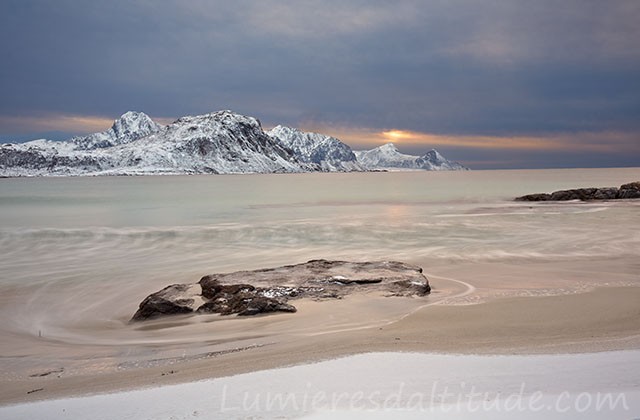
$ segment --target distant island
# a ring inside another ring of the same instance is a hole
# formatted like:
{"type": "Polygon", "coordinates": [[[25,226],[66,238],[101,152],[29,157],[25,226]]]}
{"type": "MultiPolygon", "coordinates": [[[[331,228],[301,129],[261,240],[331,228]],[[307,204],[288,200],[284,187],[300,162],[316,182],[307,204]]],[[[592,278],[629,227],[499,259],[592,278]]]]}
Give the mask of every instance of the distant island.
{"type": "Polygon", "coordinates": [[[185,116],[166,126],[159,125],[143,112],[129,112],[124,114],[106,131],[59,141],[41,139],[22,143],[0,144],[0,177],[39,176],[141,175],[164,174],[219,174],[264,173],[337,172],[393,170],[468,170],[461,164],[447,160],[434,149],[421,156],[403,155],[390,143],[371,150],[354,152],[350,147],[335,137],[302,131],[292,127],[278,126],[269,131],[264,131],[258,119],[227,111],[222,111],[196,116],[185,116]]]}
{"type": "Polygon", "coordinates": [[[621,185],[619,188],[615,187],[600,187],[582,188],[566,190],[561,190],[550,193],[537,193],[516,197],[515,201],[569,201],[573,200],[588,201],[604,200],[623,199],[633,199],[640,198],[640,181],[637,181],[621,185]]]}

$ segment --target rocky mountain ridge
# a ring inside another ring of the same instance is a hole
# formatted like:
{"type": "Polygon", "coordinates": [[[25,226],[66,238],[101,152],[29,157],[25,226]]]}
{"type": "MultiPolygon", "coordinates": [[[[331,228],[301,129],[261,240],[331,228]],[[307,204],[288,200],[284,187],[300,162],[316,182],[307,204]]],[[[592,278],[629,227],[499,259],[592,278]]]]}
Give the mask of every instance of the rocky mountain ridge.
{"type": "MultiPolygon", "coordinates": [[[[326,172],[365,171],[383,169],[379,164],[387,164],[387,161],[374,161],[371,154],[354,153],[350,147],[336,138],[317,133],[310,133],[284,126],[278,126],[269,131],[264,131],[259,120],[226,110],[202,115],[183,117],[166,126],[159,125],[143,112],[126,112],[107,131],[72,138],[66,141],[35,140],[30,142],[0,145],[0,176],[8,177],[25,176],[135,175],[162,174],[216,174],[326,172]]],[[[445,170],[458,168],[432,150],[422,157],[411,157],[413,163],[396,167],[410,169],[445,170]]]]}
{"type": "Polygon", "coordinates": [[[450,161],[443,157],[440,153],[433,149],[421,156],[417,156],[400,153],[396,146],[392,143],[388,143],[373,149],[355,152],[357,158],[361,165],[368,169],[375,170],[379,170],[383,169],[388,170],[427,170],[431,171],[454,170],[467,170],[469,169],[456,162],[450,161]]]}
{"type": "Polygon", "coordinates": [[[358,161],[352,149],[337,138],[317,133],[307,132],[294,128],[279,125],[267,132],[271,137],[279,139],[282,143],[291,149],[301,160],[305,162],[319,165],[322,170],[329,171],[362,171],[366,170],[358,161]]]}

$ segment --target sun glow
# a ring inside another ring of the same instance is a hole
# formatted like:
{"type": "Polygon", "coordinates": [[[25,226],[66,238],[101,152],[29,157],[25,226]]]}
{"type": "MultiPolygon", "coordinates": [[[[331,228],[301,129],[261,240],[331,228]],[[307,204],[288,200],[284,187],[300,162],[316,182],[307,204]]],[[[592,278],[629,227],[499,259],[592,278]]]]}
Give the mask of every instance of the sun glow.
{"type": "Polygon", "coordinates": [[[477,149],[529,150],[550,151],[555,150],[574,151],[587,151],[608,152],[626,150],[635,154],[639,149],[638,134],[634,132],[580,132],[558,133],[535,135],[452,135],[396,129],[384,130],[378,130],[362,127],[358,128],[314,125],[301,128],[307,131],[319,132],[332,135],[348,143],[357,150],[370,148],[390,142],[413,146],[432,147],[453,147],[477,149]]]}
{"type": "Polygon", "coordinates": [[[381,133],[383,137],[387,138],[393,141],[397,142],[415,137],[414,134],[408,131],[398,130],[387,130],[389,131],[384,131],[381,133]]]}

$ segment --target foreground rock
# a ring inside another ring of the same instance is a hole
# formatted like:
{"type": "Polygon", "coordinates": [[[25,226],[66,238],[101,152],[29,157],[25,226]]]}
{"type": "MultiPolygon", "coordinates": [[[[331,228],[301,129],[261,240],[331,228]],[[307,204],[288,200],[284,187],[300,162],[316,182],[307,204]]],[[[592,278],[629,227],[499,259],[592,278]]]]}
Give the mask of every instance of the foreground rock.
{"type": "Polygon", "coordinates": [[[150,295],[141,302],[131,321],[141,321],[169,315],[193,313],[214,313],[224,315],[248,316],[272,312],[295,312],[296,308],[287,302],[293,299],[305,298],[322,299],[338,299],[348,294],[360,291],[380,291],[390,296],[423,296],[430,293],[431,288],[420,267],[394,261],[378,262],[355,262],[320,260],[312,260],[306,263],[275,268],[220,274],[205,275],[198,283],[188,284],[174,284],[150,295]]]}
{"type": "Polygon", "coordinates": [[[578,200],[585,201],[600,200],[623,199],[631,199],[640,198],[640,182],[635,182],[622,185],[620,188],[611,187],[597,188],[586,188],[566,190],[556,191],[552,193],[539,193],[522,196],[515,199],[517,201],[557,201],[578,200]]]}

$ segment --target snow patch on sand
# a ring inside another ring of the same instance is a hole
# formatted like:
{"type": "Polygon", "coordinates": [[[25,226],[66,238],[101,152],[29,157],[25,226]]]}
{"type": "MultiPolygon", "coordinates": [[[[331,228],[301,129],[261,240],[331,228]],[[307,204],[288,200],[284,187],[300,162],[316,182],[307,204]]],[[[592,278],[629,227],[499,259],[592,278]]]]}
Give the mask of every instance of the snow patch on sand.
{"type": "Polygon", "coordinates": [[[634,418],[640,416],[640,350],[564,355],[486,356],[409,353],[369,353],[311,364],[262,371],[196,382],[108,394],[46,401],[0,407],[0,418],[24,419],[43,418],[53,419],[188,418],[290,418],[304,416],[311,418],[425,418],[469,419],[484,415],[488,418],[634,418]]]}

